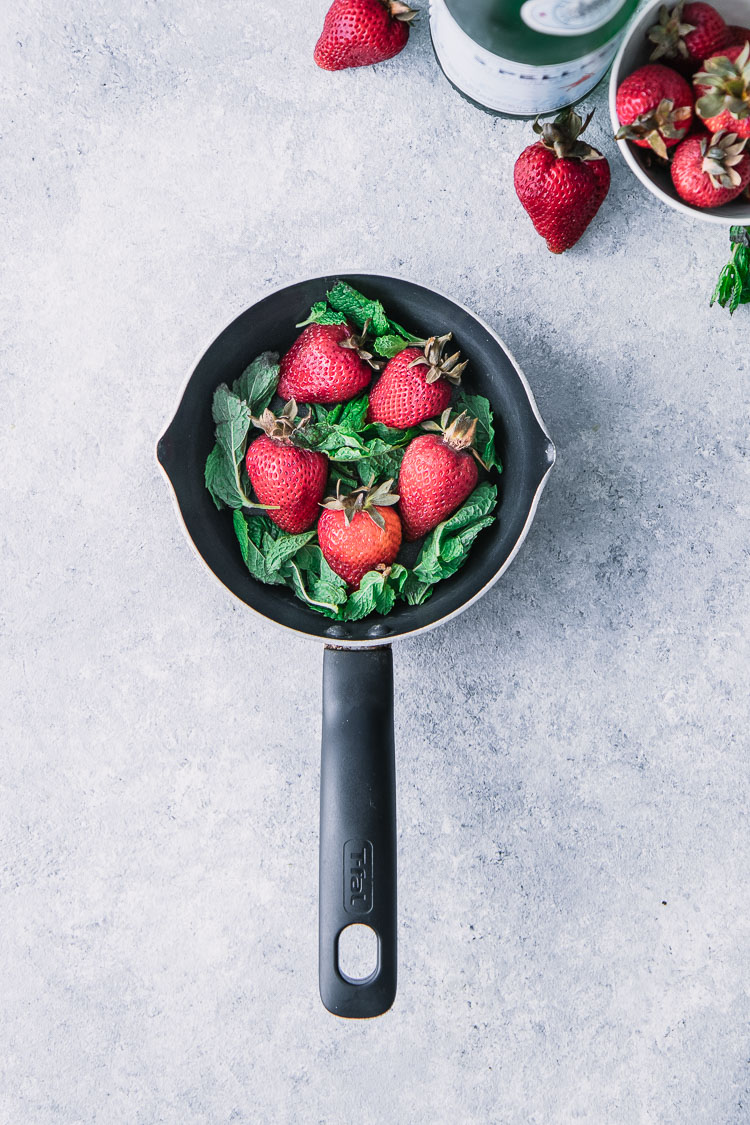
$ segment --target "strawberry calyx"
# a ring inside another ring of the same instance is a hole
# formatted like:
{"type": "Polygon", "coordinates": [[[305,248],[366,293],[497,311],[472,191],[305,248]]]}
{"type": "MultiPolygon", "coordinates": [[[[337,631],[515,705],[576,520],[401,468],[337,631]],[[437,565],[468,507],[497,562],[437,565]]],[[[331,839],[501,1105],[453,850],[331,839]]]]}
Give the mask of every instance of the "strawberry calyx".
{"type": "Polygon", "coordinates": [[[408,23],[412,22],[418,14],[418,10],[412,8],[401,0],[382,0],[391,17],[397,20],[408,23]]]}
{"type": "Polygon", "coordinates": [[[354,350],[360,358],[372,368],[377,371],[381,370],[385,365],[385,361],[375,357],[373,353],[367,349],[367,339],[370,333],[370,328],[371,320],[367,319],[364,324],[361,333],[358,335],[353,331],[345,338],[339,342],[339,346],[346,349],[354,350]]]}
{"type": "Polygon", "coordinates": [[[425,377],[427,384],[435,383],[439,378],[444,378],[455,385],[459,385],[462,374],[468,364],[468,360],[462,361],[460,351],[456,351],[451,357],[444,358],[443,353],[447,344],[452,338],[452,332],[439,337],[433,336],[426,341],[423,355],[416,358],[408,365],[409,369],[419,366],[427,366],[429,369],[425,377]]]}
{"type": "Polygon", "coordinates": [[[696,110],[701,118],[708,119],[718,116],[725,110],[738,119],[750,117],[750,41],[748,41],[734,63],[727,56],[717,55],[705,61],[703,65],[704,69],[695,75],[693,80],[696,85],[708,88],[708,92],[700,97],[696,103],[696,110]]]}
{"type": "Polygon", "coordinates": [[[675,108],[673,99],[664,98],[654,110],[640,115],[630,124],[621,126],[615,135],[616,140],[646,140],[651,148],[664,160],[668,157],[665,139],[676,139],[684,137],[686,129],[677,127],[677,123],[690,119],[692,111],[690,106],[682,106],[675,108]]]}
{"type": "Polygon", "coordinates": [[[742,181],[740,174],[736,171],[736,166],[743,160],[747,139],[738,139],[737,134],[722,131],[709,138],[701,138],[700,149],[703,159],[701,167],[703,172],[709,176],[712,184],[715,188],[738,188],[742,181]]]}
{"type": "Polygon", "coordinates": [[[647,33],[648,39],[656,45],[650,56],[650,61],[655,61],[661,58],[675,59],[679,57],[689,59],[689,52],[684,40],[685,36],[696,30],[696,26],[683,22],[683,14],[684,0],[680,1],[670,12],[666,5],[661,6],[659,10],[659,22],[651,27],[647,33]]]}
{"type": "Polygon", "coordinates": [[[361,486],[345,496],[341,496],[341,480],[337,480],[336,494],[324,499],[321,506],[327,509],[343,511],[347,528],[358,511],[366,513],[381,530],[385,530],[385,520],[377,508],[395,505],[400,499],[399,495],[390,491],[393,481],[393,477],[375,486],[373,477],[369,485],[361,486]]]}
{"type": "Polygon", "coordinates": [[[262,430],[269,438],[284,444],[289,444],[293,442],[295,435],[307,426],[311,419],[311,411],[301,419],[297,420],[297,404],[293,397],[287,402],[279,415],[274,415],[270,409],[266,408],[259,418],[251,417],[252,424],[262,430]]]}
{"type": "Polygon", "coordinates": [[[439,421],[431,420],[422,423],[422,428],[428,431],[441,434],[444,443],[456,452],[470,452],[484,469],[488,468],[474,447],[474,443],[478,421],[463,410],[451,423],[450,418],[453,409],[449,406],[441,415],[439,421]]]}
{"type": "Polygon", "coordinates": [[[585,120],[572,109],[565,109],[551,122],[540,123],[538,119],[534,122],[533,130],[540,138],[540,143],[561,158],[571,158],[586,161],[604,160],[603,155],[585,142],[578,139],[589,125],[594,114],[593,109],[585,120]]]}

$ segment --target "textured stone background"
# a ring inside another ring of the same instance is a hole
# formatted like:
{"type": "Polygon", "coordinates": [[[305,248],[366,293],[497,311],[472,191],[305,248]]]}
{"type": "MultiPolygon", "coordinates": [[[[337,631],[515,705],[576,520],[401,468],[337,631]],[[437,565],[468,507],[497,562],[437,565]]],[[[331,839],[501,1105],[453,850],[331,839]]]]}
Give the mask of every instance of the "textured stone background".
{"type": "Polygon", "coordinates": [[[0,1120],[8,1125],[449,1122],[729,1125],[750,1120],[748,864],[748,358],[749,312],[709,311],[707,297],[728,249],[724,231],[684,221],[641,192],[610,141],[603,89],[592,134],[613,161],[612,195],[582,244],[560,259],[547,253],[512,195],[512,165],[530,126],[486,117],[460,99],[438,74],[423,19],[403,56],[379,68],[328,76],[311,64],[325,3],[13,1],[1,10],[2,418],[4,423],[1,868],[0,1120]],[[503,582],[453,625],[396,649],[401,933],[399,997],[388,1017],[359,1026],[329,1017],[317,1000],[316,875],[320,649],[261,622],[227,596],[185,545],[152,452],[193,356],[236,313],[266,291],[303,276],[357,265],[402,273],[455,294],[498,329],[524,365],[560,454],[528,543],[503,582]]]}

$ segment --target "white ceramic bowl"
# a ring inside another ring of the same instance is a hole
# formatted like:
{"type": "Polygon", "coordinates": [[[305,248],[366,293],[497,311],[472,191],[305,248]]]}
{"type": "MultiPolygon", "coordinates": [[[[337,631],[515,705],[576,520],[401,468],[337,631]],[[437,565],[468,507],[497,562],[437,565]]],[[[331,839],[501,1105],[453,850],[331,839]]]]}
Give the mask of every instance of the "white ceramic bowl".
{"type": "MultiPolygon", "coordinates": [[[[675,190],[668,170],[647,167],[644,158],[649,151],[626,141],[618,141],[618,145],[622,155],[634,174],[648,190],[665,204],[687,216],[716,224],[750,225],[750,200],[742,197],[720,208],[704,209],[697,208],[682,201],[675,190]]],[[[636,14],[613,62],[609,91],[609,105],[613,131],[617,132],[619,125],[616,110],[616,92],[622,81],[635,70],[648,62],[652,47],[647,38],[647,29],[658,21],[658,12],[663,0],[656,1],[636,14]]],[[[714,0],[715,6],[729,24],[750,25],[750,0],[714,0]]],[[[666,0],[670,9],[677,0],[666,0]]]]}

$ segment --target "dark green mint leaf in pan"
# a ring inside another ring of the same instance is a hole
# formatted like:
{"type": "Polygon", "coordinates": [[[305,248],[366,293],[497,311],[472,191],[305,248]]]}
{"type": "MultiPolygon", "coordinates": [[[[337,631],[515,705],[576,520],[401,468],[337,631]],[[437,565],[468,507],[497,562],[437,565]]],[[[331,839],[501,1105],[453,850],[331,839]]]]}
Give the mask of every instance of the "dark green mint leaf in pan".
{"type": "Polygon", "coordinates": [[[301,327],[311,323],[328,324],[351,323],[361,331],[367,326],[368,332],[374,335],[373,350],[384,358],[391,358],[412,345],[424,345],[426,340],[411,333],[396,322],[389,319],[381,302],[368,298],[345,282],[338,282],[327,292],[326,301],[315,302],[307,318],[296,326],[301,327]]]}

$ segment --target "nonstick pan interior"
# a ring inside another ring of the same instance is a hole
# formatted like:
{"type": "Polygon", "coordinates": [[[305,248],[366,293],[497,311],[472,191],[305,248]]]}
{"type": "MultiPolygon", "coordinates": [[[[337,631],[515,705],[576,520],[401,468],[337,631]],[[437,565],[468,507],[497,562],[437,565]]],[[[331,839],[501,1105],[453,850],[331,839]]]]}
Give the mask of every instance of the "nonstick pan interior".
{"type": "Polygon", "coordinates": [[[237,597],[263,615],[283,625],[334,644],[379,644],[441,622],[478,596],[496,578],[520,544],[531,519],[540,487],[554,460],[554,449],[542,425],[526,383],[498,338],[465,309],[441,294],[406,280],[375,275],[346,274],[305,280],[273,293],[239,315],[206,350],[189,379],[175,417],[159,441],[158,456],[171,481],[188,535],[211,570],[237,597]],[[255,356],[265,350],[286,351],[300,330],[294,326],[306,318],[310,307],[339,278],[383,302],[392,317],[411,331],[426,336],[450,331],[469,364],[465,378],[470,392],[485,395],[492,404],[496,419],[497,441],[504,469],[500,477],[499,520],[479,535],[466,565],[453,577],[439,584],[430,599],[418,608],[399,601],[389,616],[348,623],[332,622],[308,608],[287,589],[257,583],[244,568],[228,511],[217,511],[203,483],[203,466],[213,444],[212,395],[219,382],[231,383],[255,356]]]}

